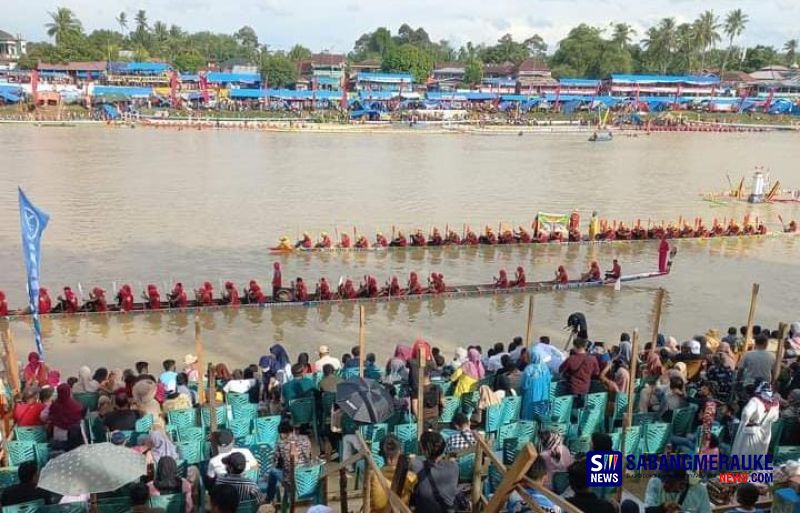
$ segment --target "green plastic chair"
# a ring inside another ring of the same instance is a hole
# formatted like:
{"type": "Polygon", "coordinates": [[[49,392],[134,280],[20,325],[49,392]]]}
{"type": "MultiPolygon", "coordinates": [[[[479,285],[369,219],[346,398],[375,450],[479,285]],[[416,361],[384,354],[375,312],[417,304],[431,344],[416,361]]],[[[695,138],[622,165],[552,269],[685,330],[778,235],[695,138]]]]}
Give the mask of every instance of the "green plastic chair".
{"type": "Polygon", "coordinates": [[[689,430],[693,419],[697,410],[697,406],[693,404],[692,405],[674,410],[671,421],[671,434],[683,437],[685,437],[689,430]]]}
{"type": "Polygon", "coordinates": [[[152,428],[154,421],[152,415],[148,414],[137,420],[135,424],[135,431],[139,433],[149,433],[152,428]]]}
{"type": "Polygon", "coordinates": [[[102,420],[97,412],[90,412],[85,419],[86,430],[90,438],[91,443],[97,443],[105,441],[107,429],[102,420]]]}
{"type": "Polygon", "coordinates": [[[644,440],[644,445],[643,452],[647,454],[659,454],[663,452],[668,441],[669,435],[670,424],[663,422],[653,422],[646,425],[643,436],[644,440]]]}
{"type": "Polygon", "coordinates": [[[612,443],[612,450],[616,451],[620,451],[621,447],[622,433],[618,431],[609,433],[612,443]]]}
{"type": "Polygon", "coordinates": [[[201,463],[206,459],[205,456],[202,443],[193,441],[194,442],[178,442],[176,446],[183,460],[185,460],[188,465],[195,465],[201,463]]]}
{"type": "Polygon", "coordinates": [[[502,402],[503,410],[502,415],[501,424],[507,424],[519,421],[522,399],[520,396],[512,396],[508,397],[505,397],[502,402]]]}
{"type": "Polygon", "coordinates": [[[441,424],[450,424],[452,421],[454,416],[461,404],[460,398],[453,396],[447,396],[443,397],[444,405],[438,421],[441,424]]]}
{"type": "Polygon", "coordinates": [[[205,431],[200,427],[193,426],[189,426],[178,430],[177,433],[177,437],[179,442],[186,442],[205,443],[206,439],[205,431]]]}
{"type": "Polygon", "coordinates": [[[552,402],[550,416],[551,422],[570,425],[570,417],[574,400],[574,396],[572,395],[556,396],[552,402]]]}
{"type": "Polygon", "coordinates": [[[471,482],[474,474],[475,460],[475,452],[462,455],[457,458],[457,461],[459,469],[459,482],[464,483],[471,482]]]}
{"type": "Polygon", "coordinates": [[[400,424],[394,427],[394,435],[402,442],[404,454],[416,454],[417,434],[417,423],[408,423],[406,424],[400,424]]]}
{"type": "MultiPolygon", "coordinates": [[[[624,449],[626,455],[632,455],[636,457],[639,455],[642,443],[642,426],[632,426],[624,430],[624,435],[621,427],[615,431],[620,433],[620,440],[624,439],[624,449]]],[[[622,450],[622,446],[620,446],[620,450],[622,450]]]]}
{"type": "Polygon", "coordinates": [[[358,427],[359,431],[364,439],[369,442],[380,442],[388,432],[388,424],[384,423],[377,423],[373,424],[363,424],[358,427]]]}
{"type": "Polygon", "coordinates": [[[35,513],[89,513],[89,503],[85,501],[81,501],[79,502],[75,502],[63,504],[45,505],[37,508],[35,513]]]}
{"type": "Polygon", "coordinates": [[[783,431],[784,427],[784,419],[779,419],[772,424],[771,429],[771,437],[768,451],[774,457],[776,453],[779,446],[779,442],[782,436],[783,431]]]}
{"type": "Polygon", "coordinates": [[[258,417],[258,405],[250,403],[244,404],[232,405],[231,408],[232,415],[231,416],[232,422],[241,421],[245,420],[251,423],[258,417]]]}
{"type": "Polygon", "coordinates": [[[126,513],[131,509],[132,505],[130,498],[126,497],[111,497],[107,498],[97,498],[97,507],[98,513],[126,513]]]}
{"type": "MultiPolygon", "coordinates": [[[[227,426],[230,409],[230,406],[226,405],[217,405],[215,408],[217,427],[219,428],[227,426]]],[[[200,408],[201,420],[201,424],[206,430],[210,430],[210,425],[211,415],[209,406],[204,406],[200,408]]]]}
{"type": "Polygon", "coordinates": [[[282,418],[278,415],[271,416],[259,417],[255,419],[254,426],[255,440],[256,444],[267,444],[271,447],[276,448],[279,436],[278,429],[282,418]]]}
{"type": "Polygon", "coordinates": [[[225,399],[226,404],[230,406],[232,410],[233,409],[239,406],[250,404],[249,394],[245,393],[236,393],[230,392],[226,394],[225,399]]]}
{"type": "MultiPolygon", "coordinates": [[[[294,469],[294,488],[293,492],[295,503],[313,501],[313,504],[325,504],[328,499],[322,495],[322,479],[324,479],[324,464],[320,464],[305,466],[299,466],[294,469]]],[[[289,510],[290,500],[289,493],[284,493],[281,508],[284,513],[289,510]]]]}
{"type": "Polygon", "coordinates": [[[2,507],[2,513],[33,513],[37,512],[40,507],[44,505],[44,500],[40,499],[35,500],[15,505],[7,506],[2,507]]]}
{"type": "Polygon", "coordinates": [[[99,394],[95,392],[80,392],[72,394],[73,398],[77,401],[81,403],[87,410],[87,412],[93,412],[97,410],[99,398],[99,394]]]}
{"type": "Polygon", "coordinates": [[[485,426],[484,428],[487,434],[492,433],[496,433],[503,424],[504,412],[504,406],[502,402],[500,404],[488,406],[484,411],[485,421],[485,426]]]}
{"type": "Polygon", "coordinates": [[[25,441],[41,443],[47,443],[47,429],[43,426],[39,426],[25,427],[17,426],[13,428],[14,439],[18,441],[25,441]]]}
{"type": "Polygon", "coordinates": [[[9,465],[16,467],[24,462],[31,461],[36,462],[36,442],[20,441],[12,440],[6,442],[6,449],[8,457],[9,465]]]}
{"type": "Polygon", "coordinates": [[[15,484],[19,484],[18,469],[15,467],[0,467],[0,489],[3,489],[15,484]]]}
{"type": "Polygon", "coordinates": [[[267,480],[270,470],[274,467],[276,454],[275,456],[275,448],[267,443],[260,443],[250,446],[250,451],[254,456],[258,463],[258,478],[257,482],[262,482],[267,480]]]}
{"type": "Polygon", "coordinates": [[[175,426],[179,430],[183,428],[196,426],[196,413],[194,409],[182,409],[178,410],[172,410],[167,413],[168,424],[175,426]]]}
{"type": "Polygon", "coordinates": [[[228,428],[231,432],[235,439],[242,439],[246,437],[251,434],[252,420],[248,418],[239,418],[241,419],[234,418],[229,424],[228,428]]]}
{"type": "Polygon", "coordinates": [[[622,421],[627,410],[628,400],[628,395],[625,393],[617,393],[614,402],[614,409],[607,428],[610,432],[616,427],[617,421],[622,421]]]}
{"type": "Polygon", "coordinates": [[[254,499],[255,500],[241,501],[237,507],[236,513],[255,513],[259,506],[258,501],[254,499]]]}
{"type": "Polygon", "coordinates": [[[44,467],[49,460],[50,452],[50,448],[48,442],[40,443],[36,442],[34,448],[36,459],[37,467],[40,469],[44,468],[44,467]]]}
{"type": "Polygon", "coordinates": [[[469,392],[461,396],[461,409],[467,418],[471,417],[477,408],[479,401],[479,394],[476,390],[472,392],[469,392]]]}
{"type": "Polygon", "coordinates": [[[563,494],[569,486],[569,479],[568,472],[555,472],[552,477],[551,486],[552,491],[559,495],[563,494]]]}
{"type": "Polygon", "coordinates": [[[306,397],[292,400],[288,402],[288,411],[290,415],[290,422],[293,427],[299,427],[305,425],[311,425],[314,437],[319,444],[319,438],[316,417],[316,405],[313,397],[306,397]]]}
{"type": "Polygon", "coordinates": [[[591,435],[584,435],[573,439],[569,441],[569,449],[572,454],[576,455],[580,454],[584,454],[590,450],[591,444],[591,435]]]}
{"type": "Polygon", "coordinates": [[[165,513],[185,513],[185,498],[183,493],[173,493],[171,494],[151,496],[149,502],[150,507],[155,508],[159,508],[165,510],[165,513]]]}

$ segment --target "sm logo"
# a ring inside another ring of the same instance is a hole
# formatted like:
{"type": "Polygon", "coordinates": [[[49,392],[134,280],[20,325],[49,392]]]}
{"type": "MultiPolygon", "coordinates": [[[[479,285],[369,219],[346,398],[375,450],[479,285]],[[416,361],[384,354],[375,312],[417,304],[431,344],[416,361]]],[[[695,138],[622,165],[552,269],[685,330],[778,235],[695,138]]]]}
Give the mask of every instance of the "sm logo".
{"type": "Polygon", "coordinates": [[[623,458],[621,452],[615,451],[608,452],[591,451],[587,452],[586,481],[588,487],[617,487],[622,485],[622,474],[623,458]]]}

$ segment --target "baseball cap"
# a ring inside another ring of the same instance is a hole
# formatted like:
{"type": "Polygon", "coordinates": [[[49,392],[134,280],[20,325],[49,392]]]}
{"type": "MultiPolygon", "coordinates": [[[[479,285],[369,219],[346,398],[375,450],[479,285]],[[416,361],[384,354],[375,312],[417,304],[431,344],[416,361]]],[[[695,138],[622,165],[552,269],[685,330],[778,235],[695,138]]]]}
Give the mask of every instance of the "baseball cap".
{"type": "Polygon", "coordinates": [[[223,446],[227,446],[232,444],[234,440],[232,432],[228,430],[224,429],[216,432],[216,438],[218,445],[223,446]]]}
{"type": "Polygon", "coordinates": [[[227,456],[222,459],[222,463],[226,465],[231,473],[236,474],[241,474],[246,468],[247,464],[245,456],[239,452],[234,451],[227,456]]]}

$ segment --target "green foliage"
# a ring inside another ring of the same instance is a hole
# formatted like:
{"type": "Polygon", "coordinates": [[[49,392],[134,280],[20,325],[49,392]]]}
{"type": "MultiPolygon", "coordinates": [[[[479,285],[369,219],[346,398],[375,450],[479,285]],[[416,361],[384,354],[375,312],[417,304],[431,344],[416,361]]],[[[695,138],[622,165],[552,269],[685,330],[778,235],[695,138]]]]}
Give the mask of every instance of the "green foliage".
{"type": "Polygon", "coordinates": [[[593,78],[603,78],[613,72],[622,73],[627,73],[633,70],[633,61],[628,46],[621,46],[620,41],[602,39],[602,29],[582,24],[571,30],[567,37],[559,43],[559,48],[551,59],[551,64],[560,76],[573,76],[593,78]]]}
{"type": "Polygon", "coordinates": [[[496,45],[484,49],[481,53],[481,58],[484,62],[491,63],[501,63],[510,62],[518,64],[530,56],[528,46],[524,43],[514,41],[511,34],[506,34],[498,40],[496,45]]]}
{"type": "Polygon", "coordinates": [[[752,48],[749,48],[746,52],[742,66],[742,70],[746,72],[751,72],[767,66],[778,61],[779,59],[777,51],[771,46],[758,45],[752,48]]]}
{"type": "Polygon", "coordinates": [[[57,45],[64,43],[68,37],[82,34],[83,29],[81,23],[70,9],[65,7],[60,7],[54,12],[48,13],[51,19],[51,21],[45,25],[47,29],[47,35],[54,38],[57,45]]]}
{"type": "Polygon", "coordinates": [[[471,57],[465,62],[464,82],[469,85],[479,84],[483,77],[483,63],[476,57],[471,57]]]}
{"type": "Polygon", "coordinates": [[[299,44],[295,44],[290,50],[288,54],[289,59],[294,62],[297,62],[309,59],[312,55],[311,50],[299,44]]]}
{"type": "Polygon", "coordinates": [[[279,88],[293,86],[297,80],[297,69],[295,65],[287,55],[282,52],[276,52],[274,53],[262,56],[260,68],[261,73],[264,80],[271,88],[279,88]]]}
{"type": "Polygon", "coordinates": [[[207,60],[196,50],[189,50],[176,55],[172,60],[173,65],[177,68],[183,71],[193,73],[197,72],[199,68],[205,66],[207,60]]]}
{"type": "Polygon", "coordinates": [[[424,83],[432,72],[434,63],[431,55],[422,50],[417,47],[407,43],[397,47],[392,47],[384,56],[382,62],[382,70],[389,72],[410,72],[417,83],[424,83]]]}

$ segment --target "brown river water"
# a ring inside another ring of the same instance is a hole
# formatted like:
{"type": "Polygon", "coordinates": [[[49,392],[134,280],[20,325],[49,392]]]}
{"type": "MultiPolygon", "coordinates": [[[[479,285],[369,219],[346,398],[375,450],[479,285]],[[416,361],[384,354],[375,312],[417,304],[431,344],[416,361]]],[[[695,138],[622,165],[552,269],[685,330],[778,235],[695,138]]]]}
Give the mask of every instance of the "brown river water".
{"type": "MultiPolygon", "coordinates": [[[[442,271],[448,284],[488,283],[501,267],[525,266],[529,280],[549,279],[561,262],[575,276],[596,258],[605,269],[618,256],[627,274],[656,268],[656,242],[589,246],[403,251],[387,254],[335,254],[273,257],[267,250],[281,234],[295,238],[300,228],[315,233],[351,230],[391,232],[391,226],[415,228],[511,223],[528,225],[538,211],[568,212],[577,207],[585,221],[594,209],[604,217],[629,221],[742,216],[749,211],[779,230],[778,218],[800,218],[798,205],[714,205],[700,200],[699,193],[727,189],[726,172],[735,181],[758,166],[769,168],[785,187],[800,188],[800,140],[796,134],[666,134],[615,139],[612,143],[588,144],[585,134],[502,136],[429,134],[329,134],[139,129],[0,127],[0,289],[5,290],[11,306],[24,305],[25,275],[21,254],[16,185],[23,185],[32,200],[52,216],[43,240],[42,283],[54,293],[64,285],[106,288],[128,282],[139,292],[150,281],[163,290],[176,279],[194,287],[203,281],[234,280],[240,287],[253,277],[268,285],[272,260],[284,265],[284,280],[300,275],[312,284],[323,274],[335,283],[343,275],[375,274],[381,282],[396,273],[404,281],[410,271],[442,271]]],[[[611,288],[551,293],[536,296],[534,335],[549,334],[559,346],[567,338],[561,328],[571,311],[586,313],[592,338],[609,341],[637,327],[649,336],[656,287],[664,286],[667,292],[661,331],[685,339],[708,328],[746,323],[751,283],[761,283],[757,321],[765,326],[799,319],[800,241],[782,237],[762,240],[681,242],[672,274],[667,279],[634,283],[615,293],[611,288]]],[[[397,343],[409,343],[420,334],[450,355],[455,346],[508,340],[524,332],[528,308],[524,295],[367,305],[367,345],[383,359],[397,343]]],[[[82,364],[127,367],[140,358],[153,362],[194,352],[193,317],[175,312],[128,316],[93,316],[43,321],[47,359],[69,376],[82,364]]],[[[352,305],[217,312],[200,315],[207,359],[238,365],[255,361],[275,341],[285,343],[292,356],[328,343],[339,354],[358,342],[358,308],[352,305]]],[[[29,322],[13,321],[17,350],[22,356],[34,347],[29,322]]]]}

